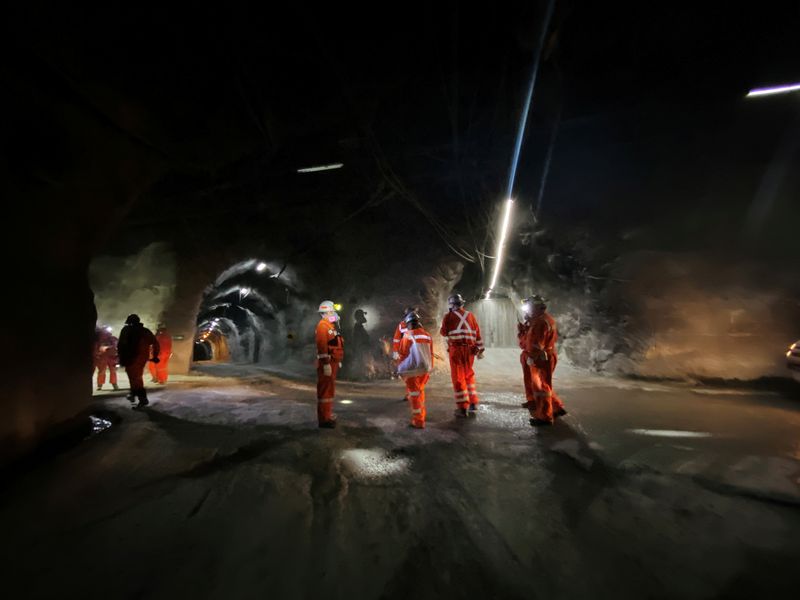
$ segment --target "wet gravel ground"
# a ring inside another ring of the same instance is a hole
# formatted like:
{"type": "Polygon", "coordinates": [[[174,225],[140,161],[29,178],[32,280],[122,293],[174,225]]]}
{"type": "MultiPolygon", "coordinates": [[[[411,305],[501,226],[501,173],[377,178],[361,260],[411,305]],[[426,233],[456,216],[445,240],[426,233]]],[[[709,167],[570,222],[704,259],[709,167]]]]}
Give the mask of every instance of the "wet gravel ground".
{"type": "Polygon", "coordinates": [[[123,398],[105,394],[96,404],[115,424],[61,455],[16,476],[0,493],[5,587],[21,597],[365,598],[452,597],[497,598],[796,598],[800,549],[800,509],[795,501],[798,482],[798,403],[778,395],[564,377],[561,391],[571,413],[551,428],[532,429],[520,404],[519,383],[507,376],[483,377],[481,411],[476,419],[455,420],[446,376],[436,376],[429,387],[429,426],[423,431],[407,429],[408,410],[399,381],[340,385],[337,430],[319,430],[314,422],[314,383],[258,372],[239,379],[198,378],[153,391],[150,409],[133,412],[123,398]]]}

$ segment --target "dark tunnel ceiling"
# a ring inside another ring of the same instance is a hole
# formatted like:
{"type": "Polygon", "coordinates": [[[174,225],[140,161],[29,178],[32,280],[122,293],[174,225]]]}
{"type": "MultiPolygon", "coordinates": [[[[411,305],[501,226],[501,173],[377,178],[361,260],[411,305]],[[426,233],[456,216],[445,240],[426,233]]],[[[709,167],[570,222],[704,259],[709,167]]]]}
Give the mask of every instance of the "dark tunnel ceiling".
{"type": "MultiPolygon", "coordinates": [[[[6,22],[16,50],[10,77],[28,81],[62,77],[127,128],[163,152],[170,168],[148,197],[168,198],[174,210],[204,211],[202,191],[210,203],[236,187],[245,197],[254,190],[292,202],[310,202],[324,190],[329,202],[375,185],[380,176],[375,167],[375,144],[409,185],[435,189],[439,207],[461,206],[453,190],[458,179],[492,202],[502,191],[542,10],[542,3],[498,3],[480,10],[444,3],[436,6],[402,7],[387,16],[337,8],[265,9],[260,15],[233,8],[145,8],[134,4],[90,14],[64,5],[44,13],[21,7],[6,22]],[[347,163],[344,171],[315,178],[297,177],[296,167],[335,161],[347,163]]],[[[563,130],[552,180],[561,215],[588,213],[596,203],[625,212],[640,202],[641,186],[657,186],[666,177],[687,192],[686,203],[696,202],[701,174],[686,164],[686,153],[704,156],[711,152],[730,158],[725,131],[749,86],[800,79],[800,36],[796,36],[800,8],[734,10],[729,6],[658,6],[640,2],[632,8],[558,1],[523,158],[520,194],[533,196],[547,134],[560,103],[563,107],[563,130]],[[583,189],[569,165],[587,170],[583,189]],[[640,152],[642,143],[653,152],[640,152]]],[[[785,101],[776,100],[769,115],[758,114],[735,142],[756,145],[750,161],[755,173],[774,153],[773,140],[759,140],[759,131],[777,131],[798,112],[785,101]]],[[[149,210],[144,201],[132,220],[149,210]]]]}

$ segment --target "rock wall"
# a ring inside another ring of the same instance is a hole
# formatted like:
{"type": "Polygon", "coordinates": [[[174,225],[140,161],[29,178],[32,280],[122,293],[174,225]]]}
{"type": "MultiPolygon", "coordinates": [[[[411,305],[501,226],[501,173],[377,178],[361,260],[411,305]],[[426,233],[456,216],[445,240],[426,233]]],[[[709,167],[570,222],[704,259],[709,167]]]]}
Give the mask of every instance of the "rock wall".
{"type": "Polygon", "coordinates": [[[163,319],[174,298],[176,285],[177,273],[176,257],[171,245],[165,242],[151,243],[137,253],[129,256],[121,257],[102,255],[94,258],[90,264],[89,273],[90,284],[94,292],[98,323],[111,326],[117,336],[128,314],[135,313],[139,315],[144,325],[154,331],[159,321],[163,319]]]}
{"type": "Polygon", "coordinates": [[[91,399],[92,350],[96,313],[88,277],[89,260],[119,223],[142,191],[157,177],[161,167],[152,150],[119,130],[109,118],[98,118],[98,109],[87,105],[79,96],[66,94],[57,105],[50,102],[50,95],[64,90],[28,80],[36,66],[2,74],[5,90],[13,90],[2,119],[6,146],[0,168],[4,199],[15,207],[6,225],[3,240],[4,255],[11,258],[6,276],[14,285],[6,296],[8,318],[3,327],[4,392],[0,398],[4,417],[0,422],[0,465],[10,462],[69,424],[86,410],[91,399]]]}
{"type": "Polygon", "coordinates": [[[520,297],[537,291],[550,299],[549,307],[559,323],[561,354],[576,365],[603,372],[661,378],[703,378],[753,380],[763,377],[786,376],[784,352],[800,331],[800,284],[790,266],[755,260],[737,260],[694,252],[666,252],[640,251],[625,254],[603,264],[594,264],[576,255],[551,253],[524,270],[517,263],[514,290],[520,297]]]}

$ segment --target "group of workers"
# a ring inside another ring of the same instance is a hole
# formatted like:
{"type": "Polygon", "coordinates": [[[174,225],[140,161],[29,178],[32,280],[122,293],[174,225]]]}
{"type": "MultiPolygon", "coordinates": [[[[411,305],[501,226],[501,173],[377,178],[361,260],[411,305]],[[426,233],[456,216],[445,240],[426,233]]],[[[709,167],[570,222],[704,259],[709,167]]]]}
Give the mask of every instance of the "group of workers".
{"type": "MultiPolygon", "coordinates": [[[[159,324],[155,335],[143,325],[138,315],[130,314],[117,340],[110,327],[98,328],[96,334],[94,359],[97,372],[97,389],[102,390],[108,369],[113,390],[118,390],[116,364],[124,367],[130,383],[129,401],[138,409],[149,404],[143,378],[145,365],[149,364],[152,382],[164,384],[168,377],[168,363],[172,353],[172,339],[163,323],[159,324]]],[[[557,362],[555,346],[558,336],[555,320],[547,311],[546,299],[536,294],[523,302],[524,321],[518,324],[518,339],[526,402],[521,405],[529,410],[531,426],[551,425],[557,417],[567,414],[563,404],[553,390],[552,379],[557,362]]],[[[460,418],[475,417],[480,402],[475,378],[474,361],[483,358],[485,350],[479,325],[474,314],[466,310],[464,298],[457,292],[448,298],[448,312],[444,315],[439,332],[446,343],[455,403],[455,416],[460,418]]],[[[392,356],[397,374],[405,380],[406,395],[411,411],[410,427],[423,429],[426,421],[425,388],[434,367],[435,354],[432,335],[422,327],[420,314],[416,307],[407,307],[393,337],[392,356]]],[[[337,422],[333,412],[336,379],[344,357],[344,342],[339,326],[338,306],[329,300],[319,305],[320,320],[316,328],[317,368],[317,413],[319,428],[334,428],[337,422]]]]}
{"type": "Polygon", "coordinates": [[[127,397],[136,409],[149,405],[143,378],[145,365],[149,365],[152,383],[165,384],[168,378],[168,366],[172,351],[172,338],[164,324],[160,323],[155,334],[142,325],[139,315],[131,314],[127,318],[118,338],[113,336],[111,327],[101,327],[96,330],[94,356],[94,364],[97,371],[97,390],[102,390],[106,380],[106,371],[109,371],[109,380],[114,390],[119,390],[116,369],[117,365],[124,367],[130,383],[130,391],[127,397]]]}
{"type": "MultiPolygon", "coordinates": [[[[526,402],[521,405],[529,411],[531,427],[551,425],[555,418],[567,415],[563,403],[553,391],[552,380],[557,361],[555,346],[558,336],[555,320],[547,311],[546,299],[539,295],[534,295],[523,301],[524,321],[518,324],[518,339],[526,402]]],[[[459,418],[474,417],[478,411],[479,399],[474,370],[474,360],[483,358],[485,350],[479,325],[474,314],[466,310],[464,298],[457,292],[448,298],[448,312],[444,315],[439,332],[446,343],[456,407],[454,415],[459,418]]],[[[434,366],[433,338],[422,326],[420,314],[415,307],[407,307],[393,337],[393,358],[397,372],[406,383],[406,396],[411,408],[410,427],[420,429],[426,427],[425,388],[434,366]]],[[[336,378],[344,357],[344,341],[339,328],[339,315],[332,301],[323,301],[319,307],[321,319],[316,328],[317,368],[317,413],[319,428],[335,428],[336,420],[333,411],[336,378]]]]}

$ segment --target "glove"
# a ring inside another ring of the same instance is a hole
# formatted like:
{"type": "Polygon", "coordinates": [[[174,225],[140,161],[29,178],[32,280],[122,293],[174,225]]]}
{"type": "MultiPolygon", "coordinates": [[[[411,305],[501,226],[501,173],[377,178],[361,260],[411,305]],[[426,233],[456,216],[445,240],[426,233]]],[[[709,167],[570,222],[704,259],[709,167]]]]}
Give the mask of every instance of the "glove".
{"type": "Polygon", "coordinates": [[[479,360],[484,358],[484,350],[482,349],[477,353],[476,358],[479,359],[479,360]]]}
{"type": "Polygon", "coordinates": [[[396,352],[396,351],[392,353],[392,359],[395,360],[399,360],[400,358],[399,352],[396,352]]]}
{"type": "Polygon", "coordinates": [[[150,360],[155,364],[158,364],[160,361],[161,360],[157,357],[155,357],[150,360]]]}
{"type": "Polygon", "coordinates": [[[527,357],[526,360],[526,365],[529,366],[533,366],[535,363],[534,359],[530,357],[527,357]]]}
{"type": "Polygon", "coordinates": [[[330,364],[324,364],[323,367],[323,375],[328,377],[332,375],[332,368],[330,364]]]}

